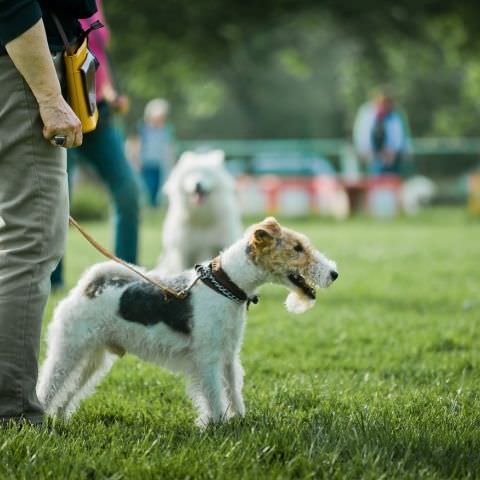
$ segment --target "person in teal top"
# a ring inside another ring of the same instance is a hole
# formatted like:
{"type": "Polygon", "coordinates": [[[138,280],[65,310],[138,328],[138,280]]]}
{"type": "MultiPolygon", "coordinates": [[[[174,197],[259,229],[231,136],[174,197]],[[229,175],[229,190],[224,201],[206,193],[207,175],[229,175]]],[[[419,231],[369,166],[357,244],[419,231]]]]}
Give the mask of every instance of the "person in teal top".
{"type": "Polygon", "coordinates": [[[167,101],[158,98],[150,101],[145,107],[144,122],[140,127],[140,134],[141,148],[140,153],[141,169],[141,173],[148,196],[148,201],[150,206],[155,207],[158,205],[158,195],[161,187],[173,164],[174,157],[173,144],[174,136],[173,127],[167,121],[169,109],[169,105],[167,101]]]}

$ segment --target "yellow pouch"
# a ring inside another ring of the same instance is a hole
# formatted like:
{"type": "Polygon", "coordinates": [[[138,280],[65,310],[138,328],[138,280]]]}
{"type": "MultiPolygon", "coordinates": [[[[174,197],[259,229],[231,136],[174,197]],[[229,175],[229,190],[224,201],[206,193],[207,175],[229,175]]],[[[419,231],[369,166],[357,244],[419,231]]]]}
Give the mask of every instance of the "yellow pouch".
{"type": "Polygon", "coordinates": [[[95,58],[92,53],[88,50],[88,43],[87,38],[84,38],[81,44],[74,53],[64,52],[65,73],[68,97],[68,103],[81,122],[82,126],[82,132],[86,133],[95,129],[98,121],[98,112],[96,104],[95,77],[95,58]]]}
{"type": "Polygon", "coordinates": [[[102,23],[98,20],[91,24],[87,31],[83,32],[81,38],[79,45],[76,49],[69,45],[67,37],[61,23],[56,15],[52,11],[51,15],[56,25],[65,47],[64,56],[65,73],[68,99],[67,100],[72,109],[82,123],[82,132],[87,133],[95,129],[98,121],[98,112],[96,102],[95,77],[97,65],[97,61],[95,57],[90,51],[88,47],[88,34],[93,30],[103,27],[102,23]]]}

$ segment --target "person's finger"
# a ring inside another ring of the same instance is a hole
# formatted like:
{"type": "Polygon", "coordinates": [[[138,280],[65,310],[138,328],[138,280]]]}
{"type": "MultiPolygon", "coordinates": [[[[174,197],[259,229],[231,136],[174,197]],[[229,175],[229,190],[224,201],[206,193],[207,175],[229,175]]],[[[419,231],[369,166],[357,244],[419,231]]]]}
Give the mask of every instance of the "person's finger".
{"type": "Polygon", "coordinates": [[[51,141],[52,137],[58,132],[55,132],[53,128],[50,128],[46,126],[44,126],[43,131],[43,135],[45,139],[51,141]]]}
{"type": "Polygon", "coordinates": [[[76,147],[80,146],[82,143],[83,139],[83,135],[81,130],[79,131],[77,131],[74,138],[73,146],[76,147]]]}
{"type": "Polygon", "coordinates": [[[70,148],[74,146],[75,135],[73,133],[69,133],[67,136],[64,146],[66,148],[70,148]]]}

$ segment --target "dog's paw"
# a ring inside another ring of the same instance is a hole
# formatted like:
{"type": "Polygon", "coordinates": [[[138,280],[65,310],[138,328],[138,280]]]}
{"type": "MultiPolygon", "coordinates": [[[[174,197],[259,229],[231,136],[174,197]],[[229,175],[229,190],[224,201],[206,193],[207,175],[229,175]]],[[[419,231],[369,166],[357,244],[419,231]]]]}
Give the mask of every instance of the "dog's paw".
{"type": "Polygon", "coordinates": [[[210,426],[215,425],[219,425],[226,422],[236,414],[229,408],[223,413],[224,414],[214,417],[210,415],[203,414],[198,416],[194,424],[199,428],[203,430],[210,426]]]}
{"type": "Polygon", "coordinates": [[[205,430],[208,426],[214,423],[212,418],[210,416],[204,415],[200,415],[195,421],[195,426],[201,430],[205,430]]]}
{"type": "Polygon", "coordinates": [[[245,406],[243,402],[243,401],[233,405],[228,409],[229,418],[230,418],[234,416],[244,417],[246,412],[245,406]]]}

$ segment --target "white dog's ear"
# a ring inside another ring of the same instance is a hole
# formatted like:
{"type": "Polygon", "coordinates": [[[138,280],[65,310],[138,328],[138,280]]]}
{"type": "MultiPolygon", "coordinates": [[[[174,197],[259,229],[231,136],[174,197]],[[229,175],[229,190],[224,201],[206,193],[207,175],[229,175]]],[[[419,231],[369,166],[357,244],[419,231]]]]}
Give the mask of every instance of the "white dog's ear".
{"type": "Polygon", "coordinates": [[[196,160],[197,156],[194,152],[188,150],[183,152],[178,160],[175,165],[167,180],[162,188],[163,193],[168,196],[174,193],[176,188],[176,183],[179,177],[179,168],[181,169],[188,165],[196,160]]]}
{"type": "Polygon", "coordinates": [[[184,165],[189,163],[195,160],[197,155],[196,156],[195,152],[190,151],[186,150],[188,151],[183,152],[180,157],[177,163],[177,165],[184,165]]]}
{"type": "Polygon", "coordinates": [[[223,165],[225,158],[225,153],[223,150],[217,149],[215,150],[209,151],[208,154],[209,158],[214,165],[219,166],[223,165]]]}

